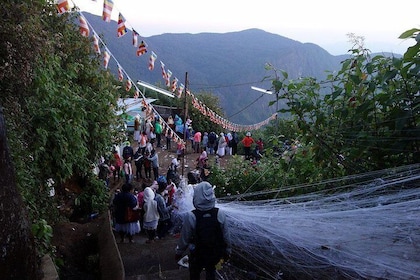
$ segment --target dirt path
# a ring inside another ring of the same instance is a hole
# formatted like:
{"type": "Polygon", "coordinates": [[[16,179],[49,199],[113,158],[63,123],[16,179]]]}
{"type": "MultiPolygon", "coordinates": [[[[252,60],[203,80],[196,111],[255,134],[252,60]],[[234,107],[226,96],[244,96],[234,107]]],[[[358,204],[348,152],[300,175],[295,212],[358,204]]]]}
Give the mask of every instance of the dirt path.
{"type": "Polygon", "coordinates": [[[145,279],[152,280],[157,279],[178,280],[189,279],[188,269],[178,265],[174,257],[177,238],[170,236],[168,236],[163,239],[157,240],[153,243],[149,244],[146,243],[147,238],[144,233],[134,236],[134,243],[118,243],[118,246],[124,266],[126,279],[145,279]]]}

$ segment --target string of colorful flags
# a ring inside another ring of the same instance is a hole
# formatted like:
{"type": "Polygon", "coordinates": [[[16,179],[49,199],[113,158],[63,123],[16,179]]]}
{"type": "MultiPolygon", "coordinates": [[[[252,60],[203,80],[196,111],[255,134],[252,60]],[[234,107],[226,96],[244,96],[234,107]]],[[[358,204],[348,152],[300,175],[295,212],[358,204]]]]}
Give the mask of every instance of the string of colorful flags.
{"type": "MultiPolygon", "coordinates": [[[[185,144],[169,126],[153,107],[145,101],[146,99],[143,94],[131,80],[125,70],[121,66],[118,61],[112,54],[80,11],[78,11],[79,15],[79,29],[82,36],[88,37],[92,28],[93,32],[93,42],[96,53],[101,54],[99,42],[101,42],[104,48],[103,61],[103,66],[107,68],[111,57],[116,61],[118,68],[118,78],[122,83],[124,79],[124,73],[127,78],[125,88],[129,92],[134,84],[135,89],[134,98],[138,98],[141,95],[143,99],[143,104],[146,109],[146,118],[154,118],[153,111],[158,115],[164,128],[174,141],[185,144]]],[[[191,99],[192,106],[198,110],[211,121],[230,131],[249,131],[256,130],[265,125],[278,116],[274,114],[265,120],[256,124],[250,125],[242,125],[233,123],[223,118],[205,105],[187,89],[185,92],[191,99]]],[[[167,88],[174,93],[176,97],[181,98],[184,91],[185,87],[173,74],[169,69],[165,69],[165,63],[160,61],[161,72],[167,88]]],[[[144,40],[138,43],[139,33],[132,28],[132,43],[136,50],[136,55],[141,56],[148,52],[148,46],[144,40]]],[[[104,0],[102,18],[106,22],[111,22],[111,15],[114,8],[113,0],[104,0]]],[[[117,30],[118,39],[128,33],[127,22],[122,14],[119,11],[117,30]]],[[[57,0],[56,4],[58,13],[62,14],[70,10],[69,4],[67,0],[57,0]]],[[[152,50],[148,62],[148,70],[153,71],[155,67],[155,62],[158,56],[152,50]]]]}

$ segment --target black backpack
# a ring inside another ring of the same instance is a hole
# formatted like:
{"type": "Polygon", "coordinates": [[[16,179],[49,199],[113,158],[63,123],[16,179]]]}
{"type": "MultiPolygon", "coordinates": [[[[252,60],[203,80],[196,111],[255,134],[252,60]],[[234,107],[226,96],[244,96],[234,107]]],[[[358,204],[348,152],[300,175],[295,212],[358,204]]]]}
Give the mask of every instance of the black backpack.
{"type": "Polygon", "coordinates": [[[192,211],[196,218],[196,227],[195,232],[193,236],[193,242],[195,245],[195,251],[199,257],[201,257],[207,261],[211,265],[216,265],[224,255],[226,248],[226,244],[224,240],[221,226],[217,219],[217,215],[219,210],[218,208],[212,208],[211,210],[205,211],[201,211],[196,209],[192,211]]]}
{"type": "Polygon", "coordinates": [[[98,177],[99,179],[106,180],[107,176],[109,172],[109,168],[107,164],[103,163],[102,162],[99,166],[99,170],[98,177]]]}
{"type": "Polygon", "coordinates": [[[213,144],[215,143],[217,138],[215,133],[213,132],[211,132],[208,137],[208,140],[209,144],[213,144]]]}
{"type": "Polygon", "coordinates": [[[123,149],[123,157],[124,159],[128,159],[128,158],[133,156],[133,150],[131,146],[125,146],[123,149]]]}

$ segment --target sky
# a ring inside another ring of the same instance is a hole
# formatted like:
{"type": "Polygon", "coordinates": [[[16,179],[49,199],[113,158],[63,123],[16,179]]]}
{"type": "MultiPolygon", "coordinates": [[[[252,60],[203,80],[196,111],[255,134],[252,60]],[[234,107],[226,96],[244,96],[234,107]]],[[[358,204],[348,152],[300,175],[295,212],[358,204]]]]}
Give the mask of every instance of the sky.
{"type": "MultiPolygon", "coordinates": [[[[197,0],[148,1],[134,0],[114,0],[114,7],[112,13],[112,19],[116,21],[120,12],[126,20],[126,26],[131,29],[135,29],[141,36],[146,37],[168,33],[189,33],[194,34],[206,32],[217,33],[233,32],[256,28],[304,43],[315,43],[333,55],[346,54],[352,47],[347,34],[351,33],[365,38],[365,47],[372,52],[390,52],[403,54],[407,48],[415,43],[413,39],[403,40],[398,38],[404,31],[414,28],[420,28],[420,20],[418,16],[420,5],[420,0],[354,0],[350,1],[336,0],[263,0],[252,1],[222,0],[201,1],[197,0]]],[[[72,0],[81,10],[102,16],[103,0],[72,0]]]]}

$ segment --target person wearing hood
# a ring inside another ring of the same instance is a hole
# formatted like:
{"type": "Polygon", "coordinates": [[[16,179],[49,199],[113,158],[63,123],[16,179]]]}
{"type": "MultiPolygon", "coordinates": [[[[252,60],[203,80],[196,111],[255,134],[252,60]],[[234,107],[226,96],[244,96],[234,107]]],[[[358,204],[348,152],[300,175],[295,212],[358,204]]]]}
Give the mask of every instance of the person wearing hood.
{"type": "Polygon", "coordinates": [[[203,268],[206,272],[206,280],[215,279],[216,264],[222,259],[227,260],[231,252],[230,243],[230,236],[226,220],[226,216],[224,212],[215,206],[216,200],[213,188],[209,182],[204,181],[194,185],[193,204],[195,209],[184,216],[180,237],[177,244],[175,255],[175,259],[179,260],[188,248],[189,254],[188,258],[190,277],[191,280],[199,280],[203,268]]]}
{"type": "Polygon", "coordinates": [[[224,156],[225,154],[225,149],[227,145],[226,139],[224,133],[222,133],[224,132],[220,133],[220,138],[219,136],[218,143],[217,154],[220,158],[224,156]]]}
{"type": "Polygon", "coordinates": [[[159,239],[163,239],[166,235],[171,227],[171,219],[172,205],[167,205],[165,198],[165,193],[167,194],[166,188],[167,186],[167,179],[161,175],[158,179],[157,184],[158,182],[158,188],[155,194],[155,199],[157,203],[157,207],[159,214],[159,219],[156,233],[158,238],[159,239]]]}
{"type": "Polygon", "coordinates": [[[226,155],[232,155],[232,147],[233,137],[231,133],[229,131],[225,136],[227,144],[226,149],[225,147],[226,151],[226,155]]]}
{"type": "Polygon", "coordinates": [[[144,212],[143,223],[143,228],[145,229],[148,239],[145,243],[153,243],[155,238],[159,219],[159,214],[157,206],[157,202],[155,199],[155,194],[154,190],[150,187],[146,187],[144,190],[144,201],[143,208],[144,212]]]}

